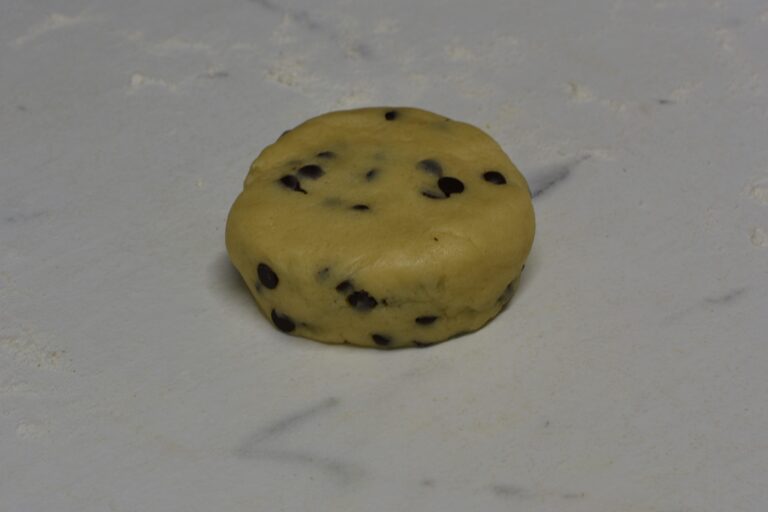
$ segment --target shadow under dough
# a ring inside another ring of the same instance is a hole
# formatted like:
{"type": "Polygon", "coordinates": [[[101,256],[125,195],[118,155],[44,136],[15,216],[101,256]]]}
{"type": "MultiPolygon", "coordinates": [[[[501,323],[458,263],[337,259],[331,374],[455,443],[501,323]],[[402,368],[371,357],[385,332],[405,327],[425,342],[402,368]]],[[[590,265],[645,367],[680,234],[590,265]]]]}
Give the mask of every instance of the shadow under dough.
{"type": "Polygon", "coordinates": [[[215,293],[222,296],[229,301],[249,308],[253,308],[253,300],[249,291],[238,271],[232,264],[226,252],[222,250],[208,266],[207,271],[209,282],[208,288],[215,293]]]}
{"type": "Polygon", "coordinates": [[[539,259],[536,247],[535,240],[534,245],[525,263],[525,267],[521,275],[519,284],[515,294],[517,296],[524,293],[528,287],[530,282],[534,280],[539,266],[539,259]]]}

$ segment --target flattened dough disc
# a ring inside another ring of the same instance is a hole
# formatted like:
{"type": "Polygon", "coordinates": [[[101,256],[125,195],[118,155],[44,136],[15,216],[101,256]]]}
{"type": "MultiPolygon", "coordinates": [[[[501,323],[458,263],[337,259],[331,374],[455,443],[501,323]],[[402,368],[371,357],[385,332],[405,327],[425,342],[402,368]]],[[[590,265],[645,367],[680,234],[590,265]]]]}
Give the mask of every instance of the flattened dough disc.
{"type": "Polygon", "coordinates": [[[389,348],[428,345],[480,328],[498,314],[510,298],[532,245],[535,226],[533,209],[526,181],[496,142],[479,128],[419,109],[386,107],[333,112],[306,121],[263,150],[250,168],[243,190],[233,205],[227,221],[226,242],[231,260],[244,279],[260,309],[281,331],[320,341],[389,348]]]}

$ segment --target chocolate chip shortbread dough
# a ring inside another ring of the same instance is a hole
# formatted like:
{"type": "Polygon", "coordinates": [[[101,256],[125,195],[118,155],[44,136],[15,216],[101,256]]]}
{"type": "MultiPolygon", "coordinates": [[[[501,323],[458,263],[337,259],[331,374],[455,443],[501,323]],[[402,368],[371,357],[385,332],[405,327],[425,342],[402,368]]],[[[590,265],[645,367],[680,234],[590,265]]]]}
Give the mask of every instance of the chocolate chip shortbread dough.
{"type": "Polygon", "coordinates": [[[479,128],[422,110],[410,108],[367,108],[329,113],[307,121],[284,134],[252,163],[241,193],[233,205],[227,221],[226,244],[232,262],[243,277],[258,306],[279,330],[319,341],[389,348],[430,345],[482,327],[509,302],[535,237],[534,214],[526,181],[495,141],[479,128]]]}

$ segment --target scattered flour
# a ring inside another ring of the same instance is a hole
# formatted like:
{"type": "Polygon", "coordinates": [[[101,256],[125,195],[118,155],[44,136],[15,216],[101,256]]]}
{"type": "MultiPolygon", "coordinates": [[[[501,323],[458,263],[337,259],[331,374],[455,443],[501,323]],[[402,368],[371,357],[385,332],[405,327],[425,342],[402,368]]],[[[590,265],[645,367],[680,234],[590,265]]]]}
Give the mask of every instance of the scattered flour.
{"type": "Polygon", "coordinates": [[[368,84],[352,85],[349,89],[340,96],[336,103],[338,107],[349,108],[359,107],[371,104],[373,100],[373,97],[371,93],[373,86],[368,84]]]}
{"type": "Polygon", "coordinates": [[[748,194],[755,200],[763,204],[768,204],[768,180],[755,183],[748,188],[748,194]]]}
{"type": "Polygon", "coordinates": [[[177,92],[178,88],[177,84],[170,83],[162,79],[155,78],[146,76],[138,72],[136,72],[131,75],[130,82],[130,92],[135,92],[145,87],[159,87],[174,93],[177,92]]]}
{"type": "Polygon", "coordinates": [[[751,230],[750,239],[754,246],[763,248],[768,247],[768,235],[765,230],[760,227],[755,227],[751,230]]]}
{"type": "Polygon", "coordinates": [[[35,439],[47,437],[50,435],[50,427],[46,422],[38,421],[29,421],[25,422],[21,422],[17,427],[16,434],[19,438],[26,439],[35,439]]]}
{"type": "Polygon", "coordinates": [[[593,101],[595,98],[595,96],[591,90],[587,87],[572,81],[565,84],[565,89],[571,100],[578,103],[584,103],[593,101]]]}
{"type": "Polygon", "coordinates": [[[56,30],[81,24],[92,21],[97,21],[98,18],[88,15],[84,9],[81,13],[75,16],[71,16],[55,13],[50,14],[44,21],[30,27],[25,34],[15,39],[13,44],[20,46],[30,42],[47,33],[56,30]]]}
{"type": "Polygon", "coordinates": [[[381,18],[377,23],[373,31],[374,34],[393,34],[399,32],[399,24],[397,20],[393,18],[381,18]]]}
{"type": "Polygon", "coordinates": [[[457,44],[450,44],[444,47],[444,51],[448,58],[453,61],[469,62],[478,60],[474,51],[464,46],[457,44]]]}
{"type": "Polygon", "coordinates": [[[268,79],[272,81],[288,87],[296,88],[300,88],[309,84],[315,81],[315,77],[309,72],[305,65],[305,59],[300,57],[282,57],[274,62],[267,70],[266,75],[268,79]]]}
{"type": "Polygon", "coordinates": [[[211,51],[211,46],[206,43],[194,41],[188,41],[174,36],[158,43],[152,44],[150,48],[153,52],[162,55],[164,55],[181,51],[188,51],[207,52],[211,51]]]}
{"type": "Polygon", "coordinates": [[[27,336],[22,337],[18,336],[0,336],[0,357],[4,355],[9,355],[21,363],[34,368],[54,368],[59,366],[62,355],[62,351],[53,351],[43,347],[27,336]]]}

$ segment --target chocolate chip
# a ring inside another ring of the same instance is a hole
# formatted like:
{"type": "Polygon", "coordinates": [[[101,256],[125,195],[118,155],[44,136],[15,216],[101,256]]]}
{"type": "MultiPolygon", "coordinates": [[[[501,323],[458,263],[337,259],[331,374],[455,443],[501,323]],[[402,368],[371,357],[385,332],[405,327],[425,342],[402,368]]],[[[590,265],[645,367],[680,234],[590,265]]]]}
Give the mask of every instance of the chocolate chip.
{"type": "Polygon", "coordinates": [[[284,186],[292,190],[300,192],[306,194],[307,192],[301,188],[300,182],[295,176],[291,175],[285,175],[278,180],[284,186]]]}
{"type": "Polygon", "coordinates": [[[426,172],[433,174],[437,176],[442,176],[443,169],[439,162],[435,160],[431,159],[426,159],[421,161],[417,163],[417,168],[426,172]]]}
{"type": "Polygon", "coordinates": [[[418,324],[423,325],[429,325],[433,323],[437,320],[438,316],[427,315],[425,316],[420,316],[415,318],[415,322],[418,324]]]}
{"type": "Polygon", "coordinates": [[[336,157],[335,153],[331,151],[324,151],[317,153],[316,157],[327,159],[331,159],[336,157]]]}
{"type": "Polygon", "coordinates": [[[443,193],[444,193],[446,197],[450,197],[451,194],[456,194],[464,192],[464,184],[458,179],[451,177],[443,177],[438,180],[438,186],[443,193]]]}
{"type": "Polygon", "coordinates": [[[367,205],[363,204],[357,204],[352,206],[352,209],[357,210],[368,210],[371,208],[367,205]]]}
{"type": "Polygon", "coordinates": [[[259,280],[266,288],[271,289],[276,288],[279,282],[279,279],[277,275],[267,264],[263,263],[259,263],[257,267],[257,273],[259,280]]]}
{"type": "Polygon", "coordinates": [[[295,329],[295,324],[293,320],[288,316],[280,313],[273,309],[272,308],[271,314],[271,318],[275,326],[281,331],[286,333],[291,332],[295,329]]]}
{"type": "Polygon", "coordinates": [[[375,343],[380,346],[386,346],[390,344],[392,340],[388,337],[380,334],[372,334],[371,336],[374,342],[375,343]]]}
{"type": "Polygon", "coordinates": [[[499,172],[495,171],[488,171],[483,174],[484,180],[496,185],[502,185],[507,183],[506,179],[505,179],[504,175],[499,172]]]}
{"type": "Polygon", "coordinates": [[[348,280],[344,280],[337,285],[335,289],[340,292],[343,293],[347,291],[352,289],[352,283],[348,280]]]}
{"type": "Polygon", "coordinates": [[[378,303],[376,299],[368,294],[365,290],[358,290],[347,296],[347,302],[353,307],[360,311],[365,311],[370,310],[376,307],[378,303]]]}
{"type": "Polygon", "coordinates": [[[392,121],[396,119],[398,114],[397,113],[396,111],[387,111],[385,114],[385,119],[389,121],[392,121]]]}
{"type": "Polygon", "coordinates": [[[302,167],[297,171],[299,175],[312,179],[316,179],[320,177],[325,174],[323,170],[320,166],[316,165],[307,165],[302,167]]]}
{"type": "Polygon", "coordinates": [[[370,169],[365,175],[366,180],[368,181],[372,181],[376,176],[378,172],[378,170],[376,169],[370,169]]]}

